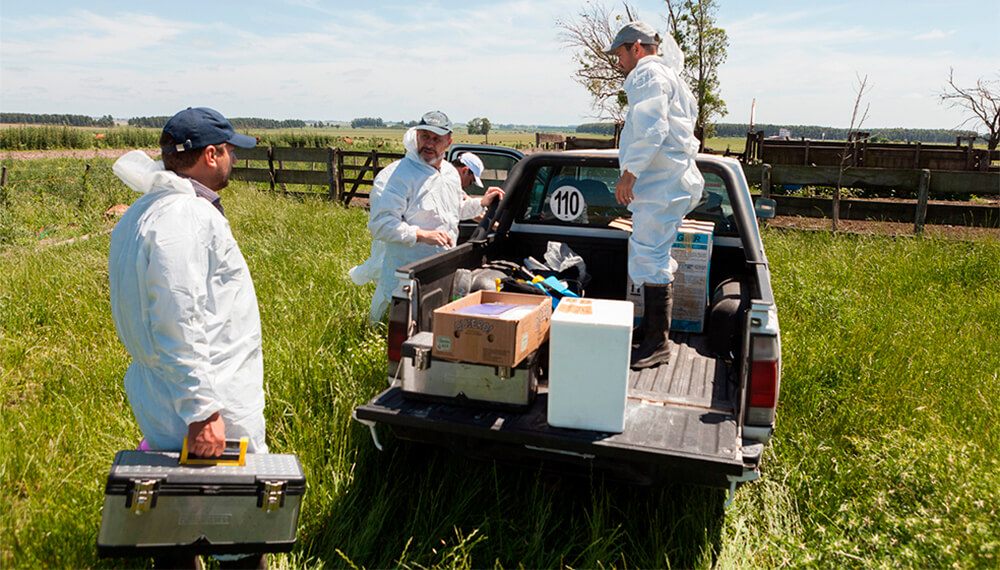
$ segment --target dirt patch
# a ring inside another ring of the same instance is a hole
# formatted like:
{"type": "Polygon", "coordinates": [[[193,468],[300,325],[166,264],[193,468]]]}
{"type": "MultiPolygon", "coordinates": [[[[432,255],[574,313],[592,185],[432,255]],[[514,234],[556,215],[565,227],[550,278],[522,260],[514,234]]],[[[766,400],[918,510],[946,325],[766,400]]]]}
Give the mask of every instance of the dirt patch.
{"type": "MultiPolygon", "coordinates": [[[[28,160],[50,158],[117,158],[135,149],[72,149],[70,150],[39,150],[17,151],[3,151],[1,155],[3,160],[28,160]]],[[[152,158],[157,159],[160,155],[160,151],[157,147],[150,149],[141,149],[152,158]]]]}
{"type": "MultiPolygon", "coordinates": [[[[849,220],[840,220],[837,230],[848,233],[909,236],[915,236],[914,223],[849,220]]],[[[924,236],[932,237],[975,241],[992,240],[1000,240],[1000,228],[989,228],[965,226],[937,225],[926,225],[924,229],[924,236]]],[[[832,230],[832,220],[825,218],[812,218],[785,216],[778,216],[772,219],[761,223],[773,227],[806,230],[819,230],[828,231],[832,230]]]]}

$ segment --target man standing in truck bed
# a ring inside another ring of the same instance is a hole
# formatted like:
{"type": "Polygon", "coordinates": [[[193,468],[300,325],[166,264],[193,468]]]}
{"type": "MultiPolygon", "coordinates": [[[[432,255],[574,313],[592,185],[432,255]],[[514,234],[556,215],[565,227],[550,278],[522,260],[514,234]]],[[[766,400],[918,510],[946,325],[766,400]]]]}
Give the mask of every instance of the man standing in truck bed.
{"type": "Polygon", "coordinates": [[[660,38],[650,25],[633,21],[620,30],[606,53],[616,55],[621,68],[627,73],[624,86],[630,109],[621,135],[619,157],[621,176],[615,191],[617,202],[627,205],[633,216],[633,231],[629,243],[629,272],[632,282],[643,287],[644,311],[638,339],[634,339],[631,363],[633,369],[648,368],[669,362],[670,348],[668,338],[672,305],[672,284],[676,263],[669,254],[683,217],[695,207],[703,192],[704,182],[695,161],[699,145],[694,133],[697,104],[692,92],[680,77],[685,56],[669,36],[663,43],[664,57],[656,56],[660,38]]]}

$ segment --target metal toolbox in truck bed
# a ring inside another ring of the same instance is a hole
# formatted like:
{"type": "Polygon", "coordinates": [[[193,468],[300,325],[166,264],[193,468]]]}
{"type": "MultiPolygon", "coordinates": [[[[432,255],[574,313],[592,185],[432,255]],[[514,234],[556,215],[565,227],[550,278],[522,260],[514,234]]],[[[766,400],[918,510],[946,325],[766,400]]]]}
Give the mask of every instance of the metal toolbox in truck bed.
{"type": "Polygon", "coordinates": [[[298,519],[305,488],[305,476],[296,455],[285,454],[245,454],[245,465],[181,465],[179,452],[151,451],[119,451],[107,479],[101,525],[97,541],[99,556],[148,556],[185,551],[195,554],[251,553],[290,551],[296,540],[298,519]]]}
{"type": "Polygon", "coordinates": [[[517,367],[510,367],[451,361],[433,358],[432,351],[434,336],[430,331],[423,331],[402,344],[401,386],[403,397],[484,406],[517,409],[527,408],[533,401],[536,393],[540,368],[539,351],[533,351],[517,367]]]}

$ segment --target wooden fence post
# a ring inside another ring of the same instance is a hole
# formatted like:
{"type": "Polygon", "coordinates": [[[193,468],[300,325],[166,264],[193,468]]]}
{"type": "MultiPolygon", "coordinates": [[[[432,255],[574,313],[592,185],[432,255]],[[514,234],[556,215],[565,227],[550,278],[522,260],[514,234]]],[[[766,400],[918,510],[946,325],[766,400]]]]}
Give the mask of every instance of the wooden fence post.
{"type": "Polygon", "coordinates": [[[82,181],[82,186],[80,195],[78,201],[78,209],[82,210],[86,206],[87,195],[89,192],[88,180],[91,167],[90,163],[85,165],[85,170],[82,181]]]}
{"type": "Polygon", "coordinates": [[[337,192],[338,200],[343,199],[346,189],[346,185],[344,173],[344,156],[338,148],[336,153],[337,165],[336,163],[337,175],[337,186],[338,184],[337,192]]]}
{"type": "Polygon", "coordinates": [[[771,164],[762,164],[761,177],[761,198],[766,199],[770,199],[771,189],[771,164]]]}
{"type": "Polygon", "coordinates": [[[327,158],[326,165],[327,169],[328,191],[328,199],[334,201],[339,200],[339,182],[338,184],[339,170],[337,167],[339,153],[339,149],[327,146],[327,158]]]}
{"type": "Polygon", "coordinates": [[[268,166],[270,182],[270,191],[273,192],[275,191],[275,184],[276,176],[274,166],[274,146],[267,146],[267,152],[268,166]]]}
{"type": "Polygon", "coordinates": [[[7,177],[7,166],[2,166],[2,172],[0,172],[0,205],[7,206],[8,204],[8,196],[6,187],[7,177]]]}
{"type": "Polygon", "coordinates": [[[931,173],[929,169],[922,169],[920,175],[918,190],[918,199],[916,209],[914,231],[915,234],[922,234],[924,228],[926,217],[931,173]]]}

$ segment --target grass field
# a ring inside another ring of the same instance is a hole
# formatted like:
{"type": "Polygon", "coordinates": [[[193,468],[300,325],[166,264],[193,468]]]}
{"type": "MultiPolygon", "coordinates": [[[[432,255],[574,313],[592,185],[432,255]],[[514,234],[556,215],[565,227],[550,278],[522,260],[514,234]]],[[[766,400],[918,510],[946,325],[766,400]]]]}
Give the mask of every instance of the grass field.
{"type": "MultiPolygon", "coordinates": [[[[597,478],[566,479],[465,460],[442,451],[395,441],[383,430],[384,452],[376,451],[365,428],[350,420],[350,410],[384,388],[384,332],[366,327],[371,287],[353,287],[345,272],[368,254],[365,210],[270,195],[242,183],[224,192],[225,208],[254,276],[263,321],[268,430],[272,451],[298,453],[309,479],[295,552],[271,558],[271,568],[358,567],[691,567],[756,568],[797,567],[931,567],[994,568],[1000,565],[1000,410],[1000,286],[1000,242],[897,238],[764,230],[783,332],[784,372],[777,432],[764,458],[764,478],[741,489],[732,508],[722,513],[723,492],[689,487],[638,489],[606,483],[597,478]]],[[[97,559],[94,549],[107,470],[116,450],[134,447],[139,437],[120,383],[129,359],[116,338],[110,316],[106,267],[109,223],[54,188],[4,196],[3,231],[18,238],[0,246],[0,423],[3,451],[0,461],[0,567],[148,567],[149,560],[97,559]],[[87,226],[95,237],[61,245],[41,245],[35,211],[24,202],[43,204],[48,227],[87,226]]],[[[132,197],[114,180],[93,181],[91,201],[132,197]]]]}

